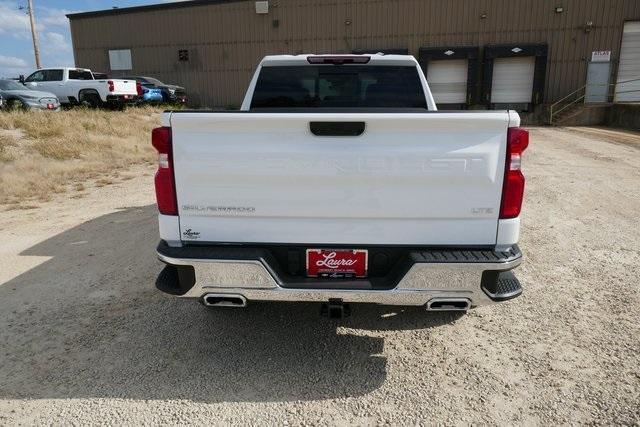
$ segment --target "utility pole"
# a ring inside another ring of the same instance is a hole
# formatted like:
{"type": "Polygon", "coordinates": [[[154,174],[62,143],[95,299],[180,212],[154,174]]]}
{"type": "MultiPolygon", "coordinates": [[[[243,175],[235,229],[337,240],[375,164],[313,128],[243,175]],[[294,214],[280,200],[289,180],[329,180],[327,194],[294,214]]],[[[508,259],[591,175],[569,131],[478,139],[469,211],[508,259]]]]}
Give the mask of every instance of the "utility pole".
{"type": "Polygon", "coordinates": [[[40,53],[38,39],[36,28],[34,12],[33,7],[33,0],[28,0],[28,12],[30,20],[31,30],[33,42],[35,58],[36,68],[41,70],[42,66],[41,67],[40,53]]]}

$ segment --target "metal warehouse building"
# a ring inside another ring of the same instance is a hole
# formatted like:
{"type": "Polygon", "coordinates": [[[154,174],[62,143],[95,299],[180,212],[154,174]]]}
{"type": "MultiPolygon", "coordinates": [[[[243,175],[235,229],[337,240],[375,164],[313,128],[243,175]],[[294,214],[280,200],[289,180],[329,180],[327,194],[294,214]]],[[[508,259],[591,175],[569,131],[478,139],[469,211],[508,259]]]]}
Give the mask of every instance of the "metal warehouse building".
{"type": "Polygon", "coordinates": [[[586,100],[607,103],[608,87],[617,101],[640,101],[640,58],[640,0],[281,0],[261,1],[225,0],[196,0],[74,14],[69,15],[76,66],[107,72],[114,77],[126,74],[150,75],[169,83],[186,86],[194,105],[214,107],[238,106],[256,65],[263,56],[270,54],[377,52],[413,54],[418,59],[431,85],[438,103],[445,108],[515,108],[523,111],[538,112],[567,96],[578,97],[588,82],[586,100]]]}

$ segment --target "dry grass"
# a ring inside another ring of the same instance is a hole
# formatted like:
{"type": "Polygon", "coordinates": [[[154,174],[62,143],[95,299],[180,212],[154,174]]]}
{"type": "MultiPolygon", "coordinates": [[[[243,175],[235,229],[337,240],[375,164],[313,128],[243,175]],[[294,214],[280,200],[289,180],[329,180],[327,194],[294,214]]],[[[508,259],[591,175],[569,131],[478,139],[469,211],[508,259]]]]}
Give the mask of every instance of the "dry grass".
{"type": "Polygon", "coordinates": [[[112,179],[108,178],[99,178],[95,183],[95,184],[97,187],[101,187],[107,185],[113,184],[114,182],[112,179]]]}
{"type": "Polygon", "coordinates": [[[0,134],[0,162],[7,162],[13,160],[13,156],[9,150],[17,144],[14,137],[9,134],[0,134]]]}
{"type": "Polygon", "coordinates": [[[122,112],[79,109],[57,112],[0,112],[0,204],[12,208],[37,200],[42,201],[50,199],[52,194],[64,192],[69,189],[81,191],[85,188],[84,181],[95,180],[100,185],[111,184],[119,172],[135,164],[155,162],[155,152],[150,143],[150,132],[153,127],[158,126],[160,109],[154,108],[132,108],[122,112]]]}

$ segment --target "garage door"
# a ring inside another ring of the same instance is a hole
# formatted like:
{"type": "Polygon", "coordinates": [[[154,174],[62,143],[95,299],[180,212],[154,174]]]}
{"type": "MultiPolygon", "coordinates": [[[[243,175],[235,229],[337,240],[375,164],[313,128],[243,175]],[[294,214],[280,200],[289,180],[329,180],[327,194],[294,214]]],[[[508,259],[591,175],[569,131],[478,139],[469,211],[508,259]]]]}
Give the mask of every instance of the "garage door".
{"type": "Polygon", "coordinates": [[[491,103],[530,103],[532,100],[535,64],[535,57],[502,58],[497,58],[494,60],[492,81],[491,98],[491,103]]]}
{"type": "Polygon", "coordinates": [[[640,101],[640,21],[635,22],[629,22],[625,23],[621,48],[620,60],[616,88],[615,102],[636,102],[640,101]]]}
{"type": "Polygon", "coordinates": [[[468,59],[457,59],[455,60],[433,60],[428,63],[427,72],[427,80],[435,100],[436,104],[461,104],[466,103],[468,71],[468,59]]]}

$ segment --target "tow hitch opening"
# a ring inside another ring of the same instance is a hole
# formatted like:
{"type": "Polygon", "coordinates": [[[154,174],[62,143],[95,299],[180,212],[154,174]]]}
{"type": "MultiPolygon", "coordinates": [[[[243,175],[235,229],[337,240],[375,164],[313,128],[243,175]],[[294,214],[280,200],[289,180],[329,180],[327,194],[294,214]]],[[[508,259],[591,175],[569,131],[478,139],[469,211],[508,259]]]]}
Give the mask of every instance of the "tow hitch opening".
{"type": "Polygon", "coordinates": [[[321,307],[321,316],[330,318],[331,319],[341,319],[350,316],[351,310],[349,304],[344,304],[341,299],[330,299],[327,303],[323,303],[321,307]]]}

